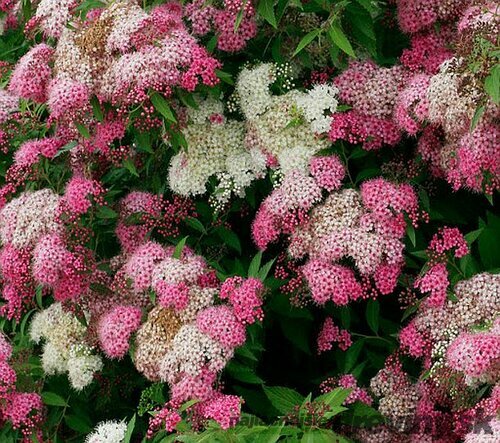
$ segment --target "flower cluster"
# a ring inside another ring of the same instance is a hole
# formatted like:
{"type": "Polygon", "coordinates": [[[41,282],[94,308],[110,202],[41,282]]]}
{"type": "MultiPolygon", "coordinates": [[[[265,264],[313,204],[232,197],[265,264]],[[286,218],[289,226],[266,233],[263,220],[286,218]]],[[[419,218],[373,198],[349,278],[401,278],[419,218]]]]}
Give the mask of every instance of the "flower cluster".
{"type": "Polygon", "coordinates": [[[9,363],[12,352],[12,347],[8,342],[3,333],[0,337],[0,417],[1,423],[10,422],[13,428],[21,431],[23,442],[29,442],[35,439],[41,439],[41,427],[44,416],[44,410],[42,400],[38,394],[34,393],[21,392],[16,389],[16,373],[9,363]]]}
{"type": "Polygon", "coordinates": [[[93,348],[86,342],[86,328],[77,317],[70,312],[65,312],[61,303],[54,303],[48,308],[36,314],[31,322],[30,337],[36,343],[44,342],[42,357],[42,366],[46,374],[67,373],[72,386],[75,390],[81,390],[91,383],[95,372],[101,371],[103,364],[101,358],[93,352],[93,348]]]}

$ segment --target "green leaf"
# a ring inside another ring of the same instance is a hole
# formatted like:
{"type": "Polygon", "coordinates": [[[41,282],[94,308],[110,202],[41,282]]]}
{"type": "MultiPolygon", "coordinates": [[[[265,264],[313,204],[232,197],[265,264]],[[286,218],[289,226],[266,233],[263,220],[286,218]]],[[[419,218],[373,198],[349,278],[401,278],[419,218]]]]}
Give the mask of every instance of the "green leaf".
{"type": "Polygon", "coordinates": [[[349,41],[338,23],[333,23],[329,29],[328,34],[332,42],[348,55],[355,58],[355,54],[350,42],[349,41]]]}
{"type": "Polygon", "coordinates": [[[60,149],[57,152],[53,158],[57,158],[58,157],[64,153],[69,151],[71,150],[78,145],[77,141],[71,141],[65,145],[60,149]]]}
{"type": "Polygon", "coordinates": [[[199,219],[193,217],[189,217],[185,219],[186,224],[192,228],[202,233],[206,233],[206,229],[205,228],[199,219]]]}
{"type": "Polygon", "coordinates": [[[346,399],[352,391],[352,389],[337,388],[329,392],[321,395],[315,398],[314,401],[316,403],[324,403],[333,408],[341,406],[346,399]]]}
{"type": "Polygon", "coordinates": [[[91,103],[93,110],[94,115],[96,119],[100,122],[104,121],[104,117],[98,98],[94,95],[91,100],[91,103]]]}
{"type": "Polygon", "coordinates": [[[99,206],[98,211],[97,209],[96,215],[98,218],[105,219],[113,219],[118,217],[118,213],[106,205],[102,206],[99,206]]]}
{"type": "Polygon", "coordinates": [[[345,353],[345,361],[344,372],[348,374],[355,365],[364,345],[364,339],[360,339],[353,344],[345,353]]]}
{"type": "Polygon", "coordinates": [[[75,125],[78,131],[84,138],[88,139],[90,138],[90,134],[88,129],[83,125],[79,123],[75,123],[75,125]]]}
{"type": "Polygon", "coordinates": [[[66,400],[59,395],[53,392],[42,392],[41,396],[44,403],[45,404],[49,406],[58,406],[63,407],[67,406],[67,404],[66,400]]]}
{"type": "Polygon", "coordinates": [[[35,290],[35,297],[37,305],[40,309],[43,309],[43,287],[42,285],[38,285],[35,290]]]}
{"type": "Polygon", "coordinates": [[[474,130],[481,119],[486,109],[486,107],[484,105],[477,108],[476,109],[474,115],[471,121],[470,128],[471,133],[474,130]]]}
{"type": "Polygon", "coordinates": [[[500,65],[496,64],[498,65],[494,66],[490,74],[485,80],[484,87],[487,93],[488,93],[495,104],[500,104],[500,65]]]}
{"type": "Polygon", "coordinates": [[[216,69],[215,72],[218,78],[224,82],[230,85],[234,85],[234,81],[231,74],[221,70],[216,69]]]}
{"type": "Polygon", "coordinates": [[[187,236],[183,238],[177,243],[177,244],[172,255],[172,257],[176,259],[180,259],[182,255],[182,252],[186,243],[188,236],[187,236]]]}
{"type": "Polygon", "coordinates": [[[284,415],[289,413],[296,406],[302,404],[304,398],[301,394],[294,390],[290,388],[278,386],[266,387],[268,386],[263,386],[264,391],[266,395],[271,403],[280,413],[284,415]]]}
{"type": "Polygon", "coordinates": [[[223,226],[220,226],[215,229],[215,231],[217,234],[224,243],[236,251],[241,254],[241,244],[239,239],[237,235],[231,230],[223,226]]]}
{"type": "Polygon", "coordinates": [[[344,437],[328,429],[312,429],[305,431],[300,442],[303,443],[348,443],[351,441],[344,437]]]}
{"type": "Polygon", "coordinates": [[[349,406],[349,410],[342,414],[340,418],[341,422],[346,425],[356,427],[365,427],[369,428],[377,425],[378,424],[383,423],[384,419],[382,415],[378,411],[372,407],[364,403],[358,401],[349,406]]]}
{"type": "Polygon", "coordinates": [[[258,5],[257,10],[261,17],[262,17],[276,29],[277,29],[277,22],[274,9],[274,0],[260,0],[258,5]]]}
{"type": "Polygon", "coordinates": [[[293,52],[293,57],[294,57],[298,54],[307,46],[317,37],[318,37],[321,31],[320,29],[317,29],[310,32],[303,37],[299,43],[294,53],[293,52]]]}
{"type": "Polygon", "coordinates": [[[137,177],[139,177],[139,173],[137,171],[135,164],[131,158],[129,157],[130,158],[126,158],[123,163],[124,167],[133,175],[137,177]]]}
{"type": "Polygon", "coordinates": [[[123,439],[123,443],[130,443],[132,437],[133,431],[135,427],[136,419],[136,414],[134,414],[132,418],[129,422],[127,426],[125,435],[123,439]]]}
{"type": "Polygon", "coordinates": [[[153,92],[150,97],[152,103],[156,110],[167,120],[174,123],[177,121],[168,103],[163,96],[156,92],[153,92]]]}
{"type": "Polygon", "coordinates": [[[366,319],[369,326],[372,331],[376,334],[378,333],[379,324],[380,308],[379,302],[377,300],[369,299],[366,310],[366,319]]]}
{"type": "Polygon", "coordinates": [[[416,234],[415,229],[411,222],[410,221],[407,225],[407,227],[406,232],[411,242],[414,247],[416,246],[416,234]]]}
{"type": "Polygon", "coordinates": [[[248,277],[256,277],[259,271],[262,257],[262,251],[259,251],[253,258],[249,266],[248,273],[248,277]]]}
{"type": "Polygon", "coordinates": [[[265,281],[273,265],[276,260],[276,258],[274,258],[266,263],[259,271],[257,275],[258,278],[263,282],[265,281]]]}
{"type": "Polygon", "coordinates": [[[64,417],[66,425],[73,430],[78,432],[82,434],[87,434],[91,432],[93,428],[92,427],[87,421],[80,417],[75,415],[68,415],[64,417]]]}
{"type": "Polygon", "coordinates": [[[473,244],[479,237],[481,234],[483,230],[483,228],[472,231],[468,233],[464,236],[469,246],[473,244]]]}
{"type": "Polygon", "coordinates": [[[242,364],[235,361],[231,361],[225,368],[226,372],[233,378],[242,382],[250,384],[262,384],[263,380],[255,374],[255,370],[252,368],[242,364]]]}

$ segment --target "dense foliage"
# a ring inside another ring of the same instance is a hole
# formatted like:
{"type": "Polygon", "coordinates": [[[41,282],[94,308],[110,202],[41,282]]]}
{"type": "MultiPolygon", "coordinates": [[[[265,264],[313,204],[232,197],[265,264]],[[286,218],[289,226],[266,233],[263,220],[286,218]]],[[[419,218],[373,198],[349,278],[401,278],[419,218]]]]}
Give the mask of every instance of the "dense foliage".
{"type": "Polygon", "coordinates": [[[500,6],[487,0],[201,0],[186,1],[112,0],[0,0],[0,239],[1,303],[0,312],[0,441],[116,443],[123,442],[286,442],[437,443],[500,441],[500,216],[497,205],[500,182],[500,6]]]}

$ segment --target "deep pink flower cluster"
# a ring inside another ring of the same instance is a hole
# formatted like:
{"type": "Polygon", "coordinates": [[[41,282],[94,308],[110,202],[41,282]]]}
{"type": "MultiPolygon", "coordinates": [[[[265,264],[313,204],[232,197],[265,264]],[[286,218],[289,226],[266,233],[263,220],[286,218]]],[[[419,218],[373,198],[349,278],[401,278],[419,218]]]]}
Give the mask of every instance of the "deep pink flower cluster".
{"type": "Polygon", "coordinates": [[[106,355],[112,358],[122,358],[128,350],[130,337],[140,326],[142,313],[140,309],[132,306],[117,306],[101,317],[99,321],[98,333],[101,346],[106,355]]]}
{"type": "Polygon", "coordinates": [[[218,38],[217,43],[218,49],[228,52],[235,52],[243,49],[246,45],[247,41],[254,37],[257,32],[257,27],[255,21],[255,12],[253,6],[253,1],[229,0],[224,0],[224,8],[219,9],[212,5],[207,4],[202,0],[196,0],[186,6],[185,11],[185,15],[191,22],[192,29],[195,35],[204,36],[213,29],[218,38]],[[242,15],[238,27],[235,26],[241,9],[242,15]]]}
{"type": "Polygon", "coordinates": [[[317,346],[319,354],[323,352],[328,351],[332,349],[334,343],[337,343],[340,349],[344,351],[348,349],[352,344],[352,340],[349,331],[342,329],[335,325],[332,318],[328,317],[324,322],[320,332],[317,338],[317,346]]]}
{"type": "Polygon", "coordinates": [[[220,298],[229,302],[232,307],[235,318],[243,324],[252,324],[257,320],[262,321],[263,317],[262,302],[262,296],[264,288],[263,284],[259,279],[250,277],[246,279],[239,277],[233,277],[226,280],[223,284],[220,291],[220,298]]]}
{"type": "Polygon", "coordinates": [[[9,421],[13,428],[21,431],[23,442],[30,442],[34,439],[41,439],[41,426],[43,418],[44,407],[41,397],[36,393],[19,392],[16,388],[16,373],[10,366],[8,362],[12,353],[12,348],[3,335],[0,335],[0,422],[9,421]]]}
{"type": "Polygon", "coordinates": [[[35,46],[18,61],[11,75],[8,90],[13,94],[26,99],[30,99],[42,104],[47,98],[47,89],[52,73],[50,65],[54,55],[54,49],[46,44],[42,43],[35,46]]]}

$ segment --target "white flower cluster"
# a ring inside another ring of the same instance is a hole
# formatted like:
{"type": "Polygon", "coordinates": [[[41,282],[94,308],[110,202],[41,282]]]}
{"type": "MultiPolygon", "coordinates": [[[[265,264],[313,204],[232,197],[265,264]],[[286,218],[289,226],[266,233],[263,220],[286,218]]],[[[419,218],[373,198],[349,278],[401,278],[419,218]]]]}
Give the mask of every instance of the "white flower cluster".
{"type": "Polygon", "coordinates": [[[39,22],[41,28],[45,34],[51,37],[59,37],[68,21],[71,19],[71,11],[75,4],[75,0],[40,0],[35,15],[36,18],[39,22]]]}
{"type": "Polygon", "coordinates": [[[306,120],[310,123],[312,131],[318,134],[328,132],[331,125],[331,115],[336,111],[338,103],[336,97],[339,91],[335,86],[327,84],[316,84],[311,90],[297,98],[297,105],[303,113],[306,120]]]}
{"type": "Polygon", "coordinates": [[[221,181],[216,195],[216,200],[222,205],[226,203],[232,192],[240,196],[244,189],[255,179],[263,174],[265,170],[265,157],[257,151],[247,150],[244,145],[245,129],[243,123],[235,121],[224,121],[221,111],[223,106],[212,98],[201,102],[198,110],[188,109],[188,116],[191,122],[183,132],[188,148],[180,152],[172,158],[169,170],[169,183],[172,190],[177,193],[185,196],[202,194],[206,192],[206,186],[210,177],[215,176],[221,181]],[[210,122],[212,117],[218,119],[217,123],[210,122]]]}
{"type": "Polygon", "coordinates": [[[233,351],[225,348],[219,343],[200,331],[195,324],[188,324],[181,327],[181,328],[173,340],[170,348],[160,364],[160,375],[163,380],[171,383],[175,383],[179,374],[187,374],[195,377],[206,367],[215,372],[222,370],[227,363],[232,357],[233,351]]]}
{"type": "Polygon", "coordinates": [[[110,421],[106,421],[98,424],[93,432],[86,437],[85,443],[121,443],[125,437],[127,426],[124,422],[110,421]]]}
{"type": "Polygon", "coordinates": [[[31,340],[38,344],[43,338],[45,343],[42,355],[42,366],[46,374],[68,373],[69,380],[74,389],[81,390],[92,382],[94,373],[102,369],[102,361],[100,357],[92,353],[92,348],[85,341],[86,327],[79,322],[77,318],[70,313],[64,311],[60,303],[54,303],[48,308],[35,314],[31,323],[30,334],[31,340]]]}
{"type": "Polygon", "coordinates": [[[9,243],[18,248],[22,248],[30,246],[34,246],[43,235],[60,230],[60,226],[56,220],[56,210],[59,204],[60,197],[49,189],[43,189],[33,192],[25,192],[7,204],[0,212],[0,237],[3,244],[9,243]]]}
{"type": "Polygon", "coordinates": [[[271,84],[275,81],[276,66],[272,64],[263,64],[251,69],[245,68],[240,73],[236,87],[239,98],[239,103],[246,120],[246,144],[248,149],[257,149],[276,158],[284,173],[296,168],[295,161],[299,163],[301,169],[305,169],[311,158],[315,153],[328,146],[328,140],[317,136],[329,129],[331,121],[331,114],[336,111],[337,103],[336,95],[338,91],[333,85],[317,85],[309,91],[292,90],[282,95],[272,95],[270,89],[271,84]]]}
{"type": "Polygon", "coordinates": [[[477,97],[473,89],[469,89],[466,94],[465,90],[460,90],[461,76],[453,72],[452,66],[456,63],[460,63],[460,60],[452,59],[446,61],[441,65],[439,73],[431,77],[430,84],[427,94],[429,101],[429,118],[431,122],[442,124],[447,133],[453,133],[463,125],[464,120],[470,120],[472,117],[476,108],[475,101],[477,97]]]}

